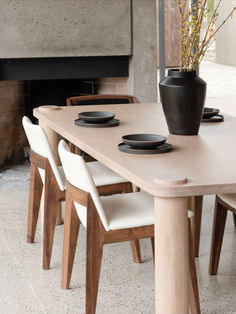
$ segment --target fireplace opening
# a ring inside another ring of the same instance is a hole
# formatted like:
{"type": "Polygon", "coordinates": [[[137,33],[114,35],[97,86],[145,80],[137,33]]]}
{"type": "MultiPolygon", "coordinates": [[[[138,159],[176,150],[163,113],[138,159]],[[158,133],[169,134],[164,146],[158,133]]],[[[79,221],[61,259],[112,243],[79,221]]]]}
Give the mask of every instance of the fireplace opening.
{"type": "Polygon", "coordinates": [[[57,105],[61,106],[66,105],[66,101],[67,97],[100,94],[127,94],[127,80],[129,69],[128,57],[124,56],[116,56],[112,57],[87,57],[65,58],[45,58],[11,59],[0,59],[0,100],[1,104],[0,109],[0,140],[4,147],[0,153],[0,166],[7,163],[14,163],[24,159],[23,147],[27,145],[27,141],[21,123],[22,115],[27,115],[35,124],[36,120],[33,116],[33,109],[42,105],[57,105]]]}
{"type": "Polygon", "coordinates": [[[40,80],[26,81],[26,93],[27,95],[25,105],[25,113],[31,120],[35,121],[35,118],[33,116],[33,109],[40,106],[45,105],[49,105],[66,106],[66,98],[74,96],[93,95],[98,93],[99,87],[99,83],[96,83],[96,79],[91,78],[87,80],[75,79],[40,80]]]}

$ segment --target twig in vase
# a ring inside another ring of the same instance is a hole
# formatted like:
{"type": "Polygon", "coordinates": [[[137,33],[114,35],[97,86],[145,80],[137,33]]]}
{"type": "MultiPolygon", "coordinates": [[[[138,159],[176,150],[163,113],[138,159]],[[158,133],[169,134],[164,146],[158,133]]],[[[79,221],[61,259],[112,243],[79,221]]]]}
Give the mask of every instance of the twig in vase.
{"type": "Polygon", "coordinates": [[[230,17],[232,18],[236,8],[235,6],[228,15],[218,27],[214,31],[215,24],[219,16],[218,10],[222,1],[223,0],[219,0],[216,6],[209,23],[207,27],[202,42],[201,39],[201,34],[203,23],[204,18],[208,12],[207,7],[207,0],[196,0],[195,4],[191,7],[191,0],[177,0],[179,9],[180,17],[181,46],[181,54],[180,71],[191,71],[196,69],[202,60],[206,52],[210,45],[214,42],[216,33],[220,30],[223,25],[227,22],[230,17]]]}

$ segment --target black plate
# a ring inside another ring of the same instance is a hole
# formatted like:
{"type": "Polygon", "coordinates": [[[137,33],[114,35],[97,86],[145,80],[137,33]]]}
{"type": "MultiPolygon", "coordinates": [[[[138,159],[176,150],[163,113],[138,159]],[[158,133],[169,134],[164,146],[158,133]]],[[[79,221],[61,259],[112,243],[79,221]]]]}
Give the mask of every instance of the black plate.
{"type": "Polygon", "coordinates": [[[90,111],[88,112],[82,112],[78,114],[79,119],[83,120],[84,121],[91,123],[103,123],[113,119],[115,116],[116,115],[112,112],[98,111],[90,111]]]}
{"type": "Polygon", "coordinates": [[[76,125],[84,127],[92,128],[96,128],[113,127],[119,125],[120,121],[119,119],[113,119],[107,122],[103,123],[89,123],[84,121],[80,119],[76,119],[74,122],[76,125]]]}
{"type": "Polygon", "coordinates": [[[161,145],[165,143],[167,139],[165,136],[153,134],[130,134],[128,135],[122,136],[122,139],[124,143],[129,145],[134,148],[149,149],[154,148],[161,145]]]}
{"type": "Polygon", "coordinates": [[[124,143],[120,143],[118,146],[118,148],[120,151],[132,154],[159,154],[168,152],[172,150],[172,145],[167,143],[164,144],[155,148],[151,149],[140,149],[132,147],[124,143]]]}
{"type": "Polygon", "coordinates": [[[214,115],[216,116],[212,116],[211,118],[206,119],[202,119],[201,122],[204,123],[208,123],[223,122],[224,120],[224,116],[222,115],[214,115]]]}
{"type": "Polygon", "coordinates": [[[204,110],[202,118],[204,119],[208,119],[218,114],[219,113],[219,109],[211,108],[209,108],[205,107],[204,110]]]}

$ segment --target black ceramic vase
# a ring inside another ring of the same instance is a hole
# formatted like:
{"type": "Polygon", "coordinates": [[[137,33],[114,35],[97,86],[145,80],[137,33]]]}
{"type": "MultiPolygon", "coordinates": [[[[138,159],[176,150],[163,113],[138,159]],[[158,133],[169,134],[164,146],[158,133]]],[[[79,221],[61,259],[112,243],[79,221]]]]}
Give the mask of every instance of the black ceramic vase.
{"type": "Polygon", "coordinates": [[[196,71],[186,72],[181,72],[177,69],[170,69],[168,72],[168,76],[161,81],[159,85],[161,102],[170,133],[180,135],[194,135],[198,134],[204,106],[206,94],[206,82],[196,75],[196,71]]]}

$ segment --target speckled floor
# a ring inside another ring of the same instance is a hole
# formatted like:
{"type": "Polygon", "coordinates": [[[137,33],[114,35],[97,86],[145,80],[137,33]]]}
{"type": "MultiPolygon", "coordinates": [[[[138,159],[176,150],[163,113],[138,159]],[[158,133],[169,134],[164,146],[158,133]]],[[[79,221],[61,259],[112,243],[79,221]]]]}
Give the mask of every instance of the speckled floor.
{"type": "MultiPolygon", "coordinates": [[[[44,313],[52,314],[57,313],[80,314],[84,313],[85,281],[85,232],[81,227],[70,291],[64,291],[60,289],[60,272],[62,245],[63,225],[57,227],[56,230],[51,270],[43,271],[41,267],[42,257],[42,230],[40,222],[37,231],[35,244],[26,244],[26,224],[28,193],[27,189],[29,178],[29,165],[21,164],[3,172],[1,177],[0,200],[0,279],[0,313],[9,314],[22,313],[44,313]]],[[[97,314],[115,314],[154,313],[154,270],[150,242],[146,240],[141,240],[143,264],[133,264],[129,243],[114,244],[105,246],[102,267],[97,309],[97,314]]],[[[200,256],[196,261],[198,276],[202,313],[214,313],[223,314],[236,313],[236,230],[233,224],[232,215],[228,216],[218,276],[209,276],[207,271],[208,267],[214,200],[214,196],[206,196],[204,200],[204,206],[201,235],[200,256]]]]}
{"type": "MultiPolygon", "coordinates": [[[[27,313],[40,314],[80,314],[84,313],[85,283],[85,233],[82,227],[80,232],[70,290],[64,291],[60,289],[60,271],[62,248],[63,225],[56,227],[54,247],[51,266],[51,270],[43,271],[41,266],[42,262],[42,228],[39,221],[35,244],[26,244],[26,225],[28,196],[29,166],[26,162],[0,172],[0,314],[23,314],[27,313]]],[[[141,240],[141,247],[143,260],[142,264],[133,264],[129,243],[107,245],[104,250],[98,298],[97,314],[134,314],[139,313],[148,314],[154,313],[154,270],[150,242],[146,240],[141,240]]],[[[225,314],[236,313],[236,229],[233,224],[232,215],[228,215],[218,275],[214,276],[208,276],[208,266],[213,213],[214,196],[206,196],[204,200],[200,250],[200,255],[196,262],[199,284],[201,308],[203,314],[225,314]]],[[[235,84],[236,78],[236,68],[227,67],[207,62],[202,65],[202,77],[207,79],[209,96],[235,98],[236,94],[235,84]],[[217,73],[222,75],[227,72],[232,79],[226,85],[217,73]]]]}

